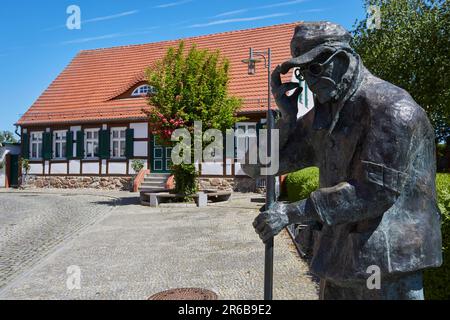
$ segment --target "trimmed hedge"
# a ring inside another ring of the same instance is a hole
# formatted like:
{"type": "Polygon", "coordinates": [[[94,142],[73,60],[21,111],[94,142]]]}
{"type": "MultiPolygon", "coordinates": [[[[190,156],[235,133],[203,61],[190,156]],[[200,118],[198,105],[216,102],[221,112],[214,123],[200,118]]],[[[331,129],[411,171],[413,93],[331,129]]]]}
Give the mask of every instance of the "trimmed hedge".
{"type": "Polygon", "coordinates": [[[318,189],[319,185],[319,169],[315,167],[311,167],[289,174],[286,179],[286,184],[288,199],[291,202],[295,202],[309,197],[310,193],[318,189]]]}
{"type": "Polygon", "coordinates": [[[424,290],[426,299],[434,299],[445,300],[450,299],[450,218],[450,174],[439,173],[436,178],[436,183],[438,199],[438,205],[442,214],[442,222],[441,226],[443,246],[443,265],[439,268],[426,270],[424,273],[424,290]]]}
{"type": "MultiPolygon", "coordinates": [[[[441,225],[443,245],[443,254],[444,260],[443,265],[439,268],[429,269],[424,272],[424,291],[426,299],[450,299],[450,233],[450,174],[439,173],[436,177],[436,183],[438,199],[438,205],[442,213],[442,225],[441,225]]],[[[312,167],[289,174],[286,180],[286,185],[289,202],[293,202],[298,201],[309,197],[310,193],[318,189],[319,183],[319,172],[318,168],[312,167]]]]}

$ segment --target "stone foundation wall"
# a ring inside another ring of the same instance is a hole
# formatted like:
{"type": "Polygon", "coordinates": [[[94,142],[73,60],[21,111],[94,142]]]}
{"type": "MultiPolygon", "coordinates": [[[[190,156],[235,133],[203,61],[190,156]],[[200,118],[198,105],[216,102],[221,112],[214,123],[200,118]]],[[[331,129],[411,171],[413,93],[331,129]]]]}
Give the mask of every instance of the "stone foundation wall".
{"type": "Polygon", "coordinates": [[[265,188],[258,188],[254,179],[247,177],[235,177],[234,180],[234,191],[247,193],[246,192],[264,193],[265,192],[265,188]]]}
{"type": "Polygon", "coordinates": [[[132,185],[132,177],[124,177],[102,176],[104,177],[79,176],[75,177],[71,176],[28,176],[22,186],[23,189],[42,188],[73,189],[78,188],[80,189],[89,188],[107,190],[122,190],[129,191],[132,185]]]}
{"type": "MultiPolygon", "coordinates": [[[[29,175],[26,179],[26,183],[22,183],[21,186],[23,189],[44,188],[69,189],[77,189],[89,188],[107,190],[124,190],[129,191],[132,187],[132,177],[98,176],[35,176],[29,175]]],[[[247,192],[264,192],[264,189],[256,188],[255,180],[248,177],[218,178],[199,178],[200,188],[203,189],[215,189],[224,191],[247,192]]]]}
{"type": "Polygon", "coordinates": [[[216,189],[226,191],[232,191],[234,186],[234,179],[232,178],[199,178],[199,181],[200,189],[216,189]]]}
{"type": "Polygon", "coordinates": [[[248,177],[223,178],[218,177],[216,178],[200,178],[199,181],[200,185],[200,189],[216,189],[225,191],[246,192],[260,192],[258,193],[264,192],[264,190],[256,187],[256,181],[248,177]]]}

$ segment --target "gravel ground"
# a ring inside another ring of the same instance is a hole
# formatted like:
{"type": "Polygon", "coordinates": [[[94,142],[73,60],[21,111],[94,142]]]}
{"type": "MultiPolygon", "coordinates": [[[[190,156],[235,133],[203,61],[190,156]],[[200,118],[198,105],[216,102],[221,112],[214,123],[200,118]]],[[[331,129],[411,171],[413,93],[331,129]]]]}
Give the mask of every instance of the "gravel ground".
{"type": "Polygon", "coordinates": [[[0,195],[0,288],[13,279],[16,275],[25,270],[41,259],[60,243],[73,236],[80,230],[111,210],[112,206],[104,205],[105,201],[111,203],[111,198],[103,196],[80,195],[62,194],[2,193],[0,195]]]}
{"type": "MultiPolygon", "coordinates": [[[[145,299],[154,294],[168,289],[184,287],[198,287],[212,290],[217,293],[220,299],[263,299],[264,247],[251,226],[260,204],[249,201],[253,195],[235,194],[231,202],[213,205],[206,208],[150,208],[137,204],[137,195],[123,194],[121,203],[115,207],[111,205],[113,200],[102,202],[79,195],[74,197],[75,207],[85,206],[87,210],[98,211],[113,209],[94,224],[82,230],[79,235],[63,243],[52,253],[0,290],[0,299],[145,299]],[[70,266],[78,266],[81,272],[81,289],[69,290],[66,285],[68,277],[66,269],[70,266]]],[[[317,286],[308,273],[308,266],[298,256],[286,231],[275,240],[274,299],[318,299],[317,286]]],[[[59,202],[64,199],[72,199],[72,197],[42,195],[41,203],[49,203],[60,208],[56,212],[67,210],[67,205],[59,202]]],[[[35,214],[51,206],[33,204],[28,215],[35,214]]],[[[58,222],[43,222],[56,226],[70,221],[70,214],[65,214],[58,222]]],[[[40,246],[28,245],[24,252],[31,252],[40,246]]],[[[9,250],[8,258],[16,256],[13,250],[9,250]]],[[[22,251],[22,246],[18,242],[15,250],[22,251]]],[[[16,202],[23,202],[24,198],[15,198],[16,202]]],[[[9,221],[17,221],[15,215],[9,221]]],[[[11,202],[10,206],[20,206],[11,202]]]]}

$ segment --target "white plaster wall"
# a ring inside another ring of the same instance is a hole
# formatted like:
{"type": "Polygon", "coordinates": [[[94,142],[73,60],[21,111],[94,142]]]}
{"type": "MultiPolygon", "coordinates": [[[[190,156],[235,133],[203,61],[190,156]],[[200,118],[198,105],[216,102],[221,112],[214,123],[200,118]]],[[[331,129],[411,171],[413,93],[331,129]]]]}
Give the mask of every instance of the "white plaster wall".
{"type": "Polygon", "coordinates": [[[131,129],[134,129],[134,138],[147,138],[148,136],[148,123],[131,123],[130,126],[131,129]]]}
{"type": "Polygon", "coordinates": [[[70,130],[74,132],[79,131],[81,130],[81,126],[72,126],[71,125],[70,130]]]}
{"type": "Polygon", "coordinates": [[[84,174],[99,174],[99,163],[97,162],[89,162],[87,163],[83,163],[82,172],[84,174]]]}
{"type": "Polygon", "coordinates": [[[48,175],[50,174],[50,168],[49,161],[44,161],[44,173],[48,175]]]}
{"type": "Polygon", "coordinates": [[[127,164],[127,162],[110,162],[109,165],[109,174],[126,174],[127,164]]]}
{"type": "Polygon", "coordinates": [[[80,174],[80,160],[70,160],[69,163],[69,174],[80,174]]]}
{"type": "MultiPolygon", "coordinates": [[[[129,164],[129,173],[130,175],[135,174],[137,173],[132,169],[131,162],[132,164],[132,159],[130,159],[129,164]]],[[[142,168],[146,169],[149,169],[148,165],[148,161],[144,160],[139,160],[142,161],[144,163],[144,167],[142,168]]]]}
{"type": "Polygon", "coordinates": [[[232,175],[232,160],[230,159],[226,159],[226,175],[232,175]]]}
{"type": "Polygon", "coordinates": [[[144,141],[135,141],[134,144],[134,156],[137,157],[147,157],[148,155],[148,142],[144,141]]]}
{"type": "Polygon", "coordinates": [[[201,167],[202,171],[202,175],[223,175],[223,163],[205,162],[203,162],[201,167]]]}
{"type": "Polygon", "coordinates": [[[6,178],[5,174],[6,166],[6,156],[8,152],[5,147],[0,147],[0,164],[4,165],[3,166],[3,168],[0,168],[0,188],[1,188],[5,187],[6,183],[6,178]]]}
{"type": "Polygon", "coordinates": [[[51,174],[62,174],[66,175],[67,173],[67,163],[52,163],[51,168],[51,174]]]}
{"type": "Polygon", "coordinates": [[[0,188],[4,188],[6,185],[6,181],[5,168],[1,168],[0,171],[0,188]]]}
{"type": "Polygon", "coordinates": [[[235,175],[238,176],[246,176],[246,175],[243,170],[242,171],[241,164],[237,162],[235,164],[235,175]]]}
{"type": "Polygon", "coordinates": [[[30,169],[29,174],[42,174],[43,172],[43,165],[40,163],[30,163],[30,169]]]}
{"type": "Polygon", "coordinates": [[[199,166],[200,168],[198,160],[197,162],[194,162],[194,166],[197,172],[199,171],[199,166]]]}
{"type": "Polygon", "coordinates": [[[101,174],[106,174],[107,170],[107,162],[106,160],[102,160],[102,163],[101,174]]]}

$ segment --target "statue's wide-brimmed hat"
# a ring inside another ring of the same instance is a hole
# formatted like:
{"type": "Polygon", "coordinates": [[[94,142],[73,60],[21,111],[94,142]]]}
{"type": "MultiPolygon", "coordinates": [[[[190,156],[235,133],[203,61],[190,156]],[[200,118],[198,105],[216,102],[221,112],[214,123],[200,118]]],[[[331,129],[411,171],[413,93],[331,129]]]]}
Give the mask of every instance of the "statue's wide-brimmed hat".
{"type": "Polygon", "coordinates": [[[291,42],[291,52],[293,59],[283,65],[283,69],[290,68],[286,72],[292,67],[304,65],[309,63],[324,52],[328,51],[333,52],[339,49],[348,48],[350,49],[350,42],[353,36],[341,26],[337,24],[329,22],[303,22],[296,27],[294,35],[291,42]]]}

